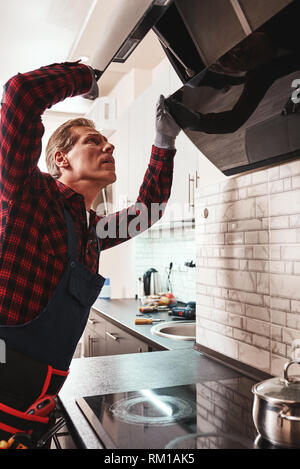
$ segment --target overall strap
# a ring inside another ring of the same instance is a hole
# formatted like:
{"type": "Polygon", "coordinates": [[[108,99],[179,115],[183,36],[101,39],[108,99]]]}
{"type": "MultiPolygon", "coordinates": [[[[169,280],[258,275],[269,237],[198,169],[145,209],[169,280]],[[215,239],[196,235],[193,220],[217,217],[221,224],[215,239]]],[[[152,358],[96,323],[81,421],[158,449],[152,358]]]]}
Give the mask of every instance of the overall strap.
{"type": "Polygon", "coordinates": [[[68,258],[72,257],[76,259],[77,257],[77,243],[74,222],[69,212],[65,209],[64,208],[64,213],[67,225],[68,237],[68,258]]]}
{"type": "MultiPolygon", "coordinates": [[[[64,208],[64,213],[67,225],[68,235],[68,258],[72,257],[73,258],[77,258],[77,244],[75,228],[73,219],[69,212],[65,209],[64,208]]],[[[93,227],[93,229],[97,242],[97,246],[98,254],[99,258],[100,256],[101,249],[99,240],[95,227],[93,227]]]]}
{"type": "Polygon", "coordinates": [[[98,253],[99,259],[100,257],[101,249],[99,239],[97,235],[96,229],[94,226],[93,229],[97,242],[97,247],[98,253]]]}

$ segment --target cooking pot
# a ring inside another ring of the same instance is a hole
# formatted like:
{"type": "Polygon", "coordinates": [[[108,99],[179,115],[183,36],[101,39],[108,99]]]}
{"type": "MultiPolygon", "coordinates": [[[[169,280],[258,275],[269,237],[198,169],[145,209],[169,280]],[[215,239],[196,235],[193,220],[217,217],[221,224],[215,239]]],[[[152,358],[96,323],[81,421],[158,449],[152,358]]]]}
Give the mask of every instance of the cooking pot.
{"type": "Polygon", "coordinates": [[[263,381],[253,386],[251,391],[254,393],[253,414],[254,423],[259,434],[273,444],[289,448],[300,448],[300,376],[289,376],[288,370],[292,364],[300,364],[300,359],[295,359],[286,363],[284,367],[284,378],[274,378],[263,381]]]}

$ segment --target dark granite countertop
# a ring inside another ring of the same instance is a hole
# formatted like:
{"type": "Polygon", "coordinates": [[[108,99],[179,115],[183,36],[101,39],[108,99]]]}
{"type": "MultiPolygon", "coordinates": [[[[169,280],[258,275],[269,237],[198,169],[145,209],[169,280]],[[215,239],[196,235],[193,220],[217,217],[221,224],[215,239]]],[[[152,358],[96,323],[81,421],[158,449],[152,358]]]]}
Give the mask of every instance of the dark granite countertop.
{"type": "MultiPolygon", "coordinates": [[[[135,336],[161,350],[170,350],[192,348],[195,341],[177,340],[170,339],[160,336],[151,334],[152,325],[135,325],[134,322],[139,311],[139,307],[142,306],[140,300],[130,299],[118,299],[110,300],[98,299],[94,304],[92,308],[105,318],[113,322],[118,326],[122,327],[135,336]]],[[[166,312],[156,312],[149,315],[155,318],[163,319],[166,321],[172,321],[172,317],[166,312]]]]}
{"type": "Polygon", "coordinates": [[[197,351],[190,348],[165,351],[159,351],[151,353],[144,353],[75,359],[71,362],[70,373],[59,395],[60,401],[67,418],[69,430],[78,446],[90,449],[98,449],[102,447],[98,439],[76,403],[76,398],[119,392],[126,392],[150,388],[158,388],[231,378],[238,376],[236,371],[203,355],[197,351]]]}

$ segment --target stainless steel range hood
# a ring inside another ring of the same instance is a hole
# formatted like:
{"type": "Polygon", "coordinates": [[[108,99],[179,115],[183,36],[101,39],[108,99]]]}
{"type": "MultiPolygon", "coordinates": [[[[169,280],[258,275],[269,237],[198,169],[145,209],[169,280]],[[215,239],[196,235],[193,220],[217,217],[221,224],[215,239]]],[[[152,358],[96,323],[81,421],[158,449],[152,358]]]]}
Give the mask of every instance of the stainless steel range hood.
{"type": "Polygon", "coordinates": [[[103,8],[104,19],[106,26],[105,30],[101,29],[101,34],[98,39],[97,46],[92,62],[92,66],[102,71],[106,69],[111,62],[125,62],[139,43],[164,14],[174,0],[110,0],[108,7],[107,3],[103,8]]]}

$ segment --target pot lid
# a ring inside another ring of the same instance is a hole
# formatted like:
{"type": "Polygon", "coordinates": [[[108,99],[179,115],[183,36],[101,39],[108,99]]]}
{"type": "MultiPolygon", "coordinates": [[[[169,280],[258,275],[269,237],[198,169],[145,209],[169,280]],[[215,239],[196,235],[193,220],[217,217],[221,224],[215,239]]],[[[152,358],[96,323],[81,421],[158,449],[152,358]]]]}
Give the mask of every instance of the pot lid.
{"type": "Polygon", "coordinates": [[[280,378],[278,377],[267,380],[257,384],[253,388],[253,392],[263,398],[267,400],[275,400],[280,402],[289,403],[300,403],[300,376],[297,375],[293,376],[288,376],[288,371],[289,367],[293,364],[300,364],[300,359],[296,360],[293,360],[285,364],[284,371],[284,378],[280,378]]]}

